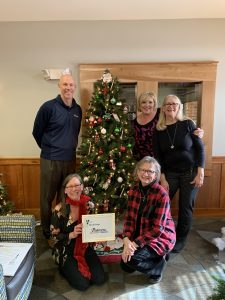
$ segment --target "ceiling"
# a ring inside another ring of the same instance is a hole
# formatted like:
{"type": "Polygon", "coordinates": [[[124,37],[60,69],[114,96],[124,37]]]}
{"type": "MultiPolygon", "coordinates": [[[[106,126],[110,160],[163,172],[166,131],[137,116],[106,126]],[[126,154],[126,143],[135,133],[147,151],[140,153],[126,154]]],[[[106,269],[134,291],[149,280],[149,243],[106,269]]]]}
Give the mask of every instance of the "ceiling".
{"type": "Polygon", "coordinates": [[[163,19],[186,19],[219,18],[225,18],[225,0],[63,0],[0,0],[0,22],[15,21],[59,21],[82,20],[140,20],[163,19]]]}

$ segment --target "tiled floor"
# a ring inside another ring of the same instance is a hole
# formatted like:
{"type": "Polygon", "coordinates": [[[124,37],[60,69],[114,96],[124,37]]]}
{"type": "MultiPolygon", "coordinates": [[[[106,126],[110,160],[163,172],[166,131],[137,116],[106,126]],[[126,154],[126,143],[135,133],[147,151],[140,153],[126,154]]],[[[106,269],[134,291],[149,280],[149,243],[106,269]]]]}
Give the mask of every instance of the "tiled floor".
{"type": "Polygon", "coordinates": [[[225,250],[221,253],[211,242],[212,237],[219,237],[221,227],[225,226],[225,218],[194,218],[193,227],[188,239],[188,243],[184,249],[180,254],[172,254],[171,258],[164,273],[163,279],[160,283],[153,285],[149,285],[147,278],[142,274],[136,272],[132,274],[126,274],[121,271],[118,264],[112,264],[104,265],[105,269],[109,276],[109,280],[101,287],[93,286],[84,292],[74,290],[58,272],[57,267],[53,262],[51,256],[51,252],[41,234],[41,228],[37,226],[37,261],[35,275],[33,285],[29,300],[43,299],[41,300],[49,299],[60,300],[64,299],[75,300],[100,300],[105,299],[109,300],[113,299],[118,300],[146,300],[150,299],[159,300],[163,299],[170,300],[180,299],[189,300],[200,300],[206,299],[212,292],[215,282],[211,275],[217,275],[224,277],[223,269],[225,269],[225,250]]]}

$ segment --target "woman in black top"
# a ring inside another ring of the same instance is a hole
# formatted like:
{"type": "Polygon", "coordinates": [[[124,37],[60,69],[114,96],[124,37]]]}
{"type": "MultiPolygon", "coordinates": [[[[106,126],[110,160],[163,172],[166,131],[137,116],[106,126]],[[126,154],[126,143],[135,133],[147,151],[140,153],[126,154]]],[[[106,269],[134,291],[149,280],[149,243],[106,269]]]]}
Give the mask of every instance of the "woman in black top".
{"type": "Polygon", "coordinates": [[[56,243],[53,250],[54,259],[59,266],[60,273],[65,277],[73,288],[84,291],[92,284],[100,285],[104,283],[106,279],[103,267],[98,257],[91,244],[82,242],[82,228],[81,217],[91,211],[94,205],[89,196],[85,195],[83,192],[83,183],[81,177],[77,174],[70,174],[65,179],[62,186],[62,201],[57,205],[53,211],[51,219],[51,231],[56,243]]]}
{"type": "Polygon", "coordinates": [[[161,165],[162,170],[161,179],[161,185],[169,191],[170,199],[172,199],[179,188],[179,209],[177,227],[176,226],[177,242],[172,252],[180,252],[184,246],[189,232],[191,228],[194,203],[198,189],[203,185],[204,175],[204,169],[205,159],[204,146],[201,139],[193,133],[196,129],[194,122],[183,115],[183,106],[179,98],[174,95],[168,95],[165,98],[161,108],[159,119],[157,125],[153,143],[155,155],[161,165]]]}
{"type": "MultiPolygon", "coordinates": [[[[135,142],[134,146],[133,151],[134,158],[138,161],[147,156],[154,156],[153,149],[153,138],[159,118],[160,108],[159,110],[156,95],[152,92],[143,92],[138,99],[138,103],[137,107],[138,111],[137,117],[132,121],[132,126],[134,130],[134,134],[135,142]]],[[[195,134],[201,137],[203,136],[203,130],[197,127],[195,134]]]]}

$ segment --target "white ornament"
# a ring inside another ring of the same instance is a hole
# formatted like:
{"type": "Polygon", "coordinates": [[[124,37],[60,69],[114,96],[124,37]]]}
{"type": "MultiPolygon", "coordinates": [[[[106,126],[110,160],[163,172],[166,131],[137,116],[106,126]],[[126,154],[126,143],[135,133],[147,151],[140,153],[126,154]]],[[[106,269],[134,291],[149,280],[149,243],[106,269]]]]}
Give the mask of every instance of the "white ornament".
{"type": "Polygon", "coordinates": [[[123,178],[122,177],[118,177],[117,180],[119,183],[123,182],[123,178]]]}
{"type": "Polygon", "coordinates": [[[109,177],[106,182],[103,184],[102,188],[105,190],[107,190],[111,182],[111,180],[109,177]]]}
{"type": "Polygon", "coordinates": [[[102,128],[101,131],[102,134],[106,134],[106,129],[104,128],[102,128]]]}
{"type": "Polygon", "coordinates": [[[92,122],[96,119],[92,116],[90,116],[89,121],[92,122]]]}
{"type": "Polygon", "coordinates": [[[85,187],[84,190],[84,192],[87,196],[92,190],[93,192],[93,188],[91,187],[85,187]]]}
{"type": "Polygon", "coordinates": [[[103,82],[104,82],[108,83],[112,81],[112,74],[111,76],[110,72],[105,72],[102,77],[103,82]]]}
{"type": "Polygon", "coordinates": [[[87,182],[89,179],[88,175],[87,177],[86,175],[83,180],[85,182],[87,182]]]}

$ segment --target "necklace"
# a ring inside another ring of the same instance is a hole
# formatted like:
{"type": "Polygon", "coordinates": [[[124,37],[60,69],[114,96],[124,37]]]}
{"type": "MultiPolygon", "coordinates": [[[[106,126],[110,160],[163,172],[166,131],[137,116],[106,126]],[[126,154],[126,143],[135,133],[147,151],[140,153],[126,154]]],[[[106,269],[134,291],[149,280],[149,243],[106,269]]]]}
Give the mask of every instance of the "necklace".
{"type": "Polygon", "coordinates": [[[168,128],[166,128],[167,133],[169,140],[171,144],[170,148],[173,149],[174,149],[175,146],[174,145],[175,138],[177,129],[177,123],[176,123],[174,131],[173,140],[171,137],[169,133],[168,128]]]}

